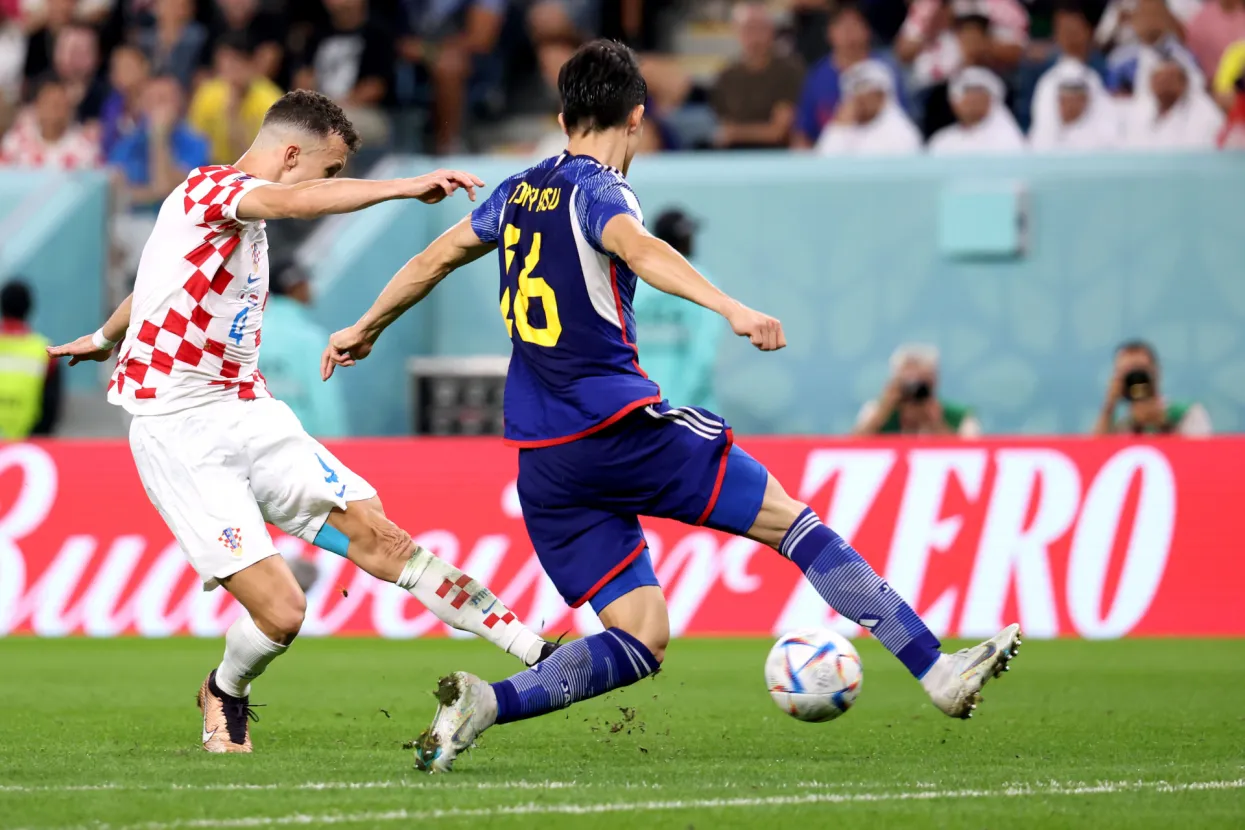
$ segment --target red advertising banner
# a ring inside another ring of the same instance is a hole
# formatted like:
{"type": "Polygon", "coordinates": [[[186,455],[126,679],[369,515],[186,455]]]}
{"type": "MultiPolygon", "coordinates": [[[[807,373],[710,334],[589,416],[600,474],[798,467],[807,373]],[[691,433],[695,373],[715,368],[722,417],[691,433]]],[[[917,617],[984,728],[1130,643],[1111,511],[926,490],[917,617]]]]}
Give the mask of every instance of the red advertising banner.
{"type": "MultiPolygon", "coordinates": [[[[1030,637],[1156,635],[1245,635],[1245,561],[1236,513],[1245,503],[1245,439],[1133,443],[1117,440],[1017,440],[964,443],[761,438],[742,441],[780,480],[858,548],[943,636],[981,637],[1017,619],[1030,637]]],[[[0,634],[120,636],[221,635],[239,610],[225,591],[205,593],[143,491],[125,442],[16,443],[0,447],[0,634]]],[[[599,629],[590,609],[568,610],[541,570],[524,530],[515,492],[516,453],[492,439],[347,441],[333,445],[333,452],[377,487],[391,517],[423,545],[487,583],[528,623],[551,631],[599,629]]],[[[647,524],[649,540],[677,634],[769,634],[800,626],[830,626],[853,635],[856,627],[829,611],[791,563],[753,542],[661,520],[647,524]]],[[[446,634],[445,627],[400,589],[376,581],[345,561],[287,536],[276,537],[286,555],[315,557],[322,575],[309,597],[305,635],[370,634],[404,638],[446,634]]]]}

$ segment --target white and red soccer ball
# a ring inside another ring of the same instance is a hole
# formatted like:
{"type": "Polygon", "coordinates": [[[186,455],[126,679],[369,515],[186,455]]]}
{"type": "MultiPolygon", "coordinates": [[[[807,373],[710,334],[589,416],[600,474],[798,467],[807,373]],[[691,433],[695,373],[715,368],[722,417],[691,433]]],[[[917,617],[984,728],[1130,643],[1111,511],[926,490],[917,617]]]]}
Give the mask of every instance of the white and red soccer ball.
{"type": "Polygon", "coordinates": [[[820,629],[803,629],[790,632],[781,637],[770,651],[765,664],[765,678],[771,697],[779,708],[796,719],[808,722],[823,722],[833,720],[848,710],[859,695],[863,678],[862,668],[858,652],[847,639],[833,631],[820,629]]]}

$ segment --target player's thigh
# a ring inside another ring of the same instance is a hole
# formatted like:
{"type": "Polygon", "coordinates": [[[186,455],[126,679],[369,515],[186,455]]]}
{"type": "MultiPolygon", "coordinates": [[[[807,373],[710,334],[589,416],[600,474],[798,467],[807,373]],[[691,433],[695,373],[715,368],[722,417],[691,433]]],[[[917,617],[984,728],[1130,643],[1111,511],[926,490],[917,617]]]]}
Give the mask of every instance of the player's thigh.
{"type": "Polygon", "coordinates": [[[659,586],[639,585],[623,593],[602,606],[593,605],[603,625],[607,628],[617,628],[627,632],[643,643],[660,663],[663,659],[670,639],[669,614],[663,592],[659,586]]]}
{"type": "Polygon", "coordinates": [[[288,564],[282,556],[270,556],[221,580],[221,584],[231,593],[248,612],[259,629],[273,642],[289,644],[299,632],[305,615],[306,598],[288,564]]]}
{"type": "Polygon", "coordinates": [[[265,519],[283,531],[313,544],[334,509],[347,513],[350,503],[370,501],[376,498],[376,490],[345,465],[319,442],[307,434],[292,411],[284,404],[274,400],[262,400],[250,404],[255,411],[247,423],[247,450],[250,462],[250,483],[265,519]]]}
{"type": "Polygon", "coordinates": [[[207,589],[215,588],[225,578],[277,554],[247,479],[247,464],[232,444],[228,422],[213,423],[211,416],[173,414],[136,417],[131,424],[130,441],[135,463],[144,488],[207,589]]]}

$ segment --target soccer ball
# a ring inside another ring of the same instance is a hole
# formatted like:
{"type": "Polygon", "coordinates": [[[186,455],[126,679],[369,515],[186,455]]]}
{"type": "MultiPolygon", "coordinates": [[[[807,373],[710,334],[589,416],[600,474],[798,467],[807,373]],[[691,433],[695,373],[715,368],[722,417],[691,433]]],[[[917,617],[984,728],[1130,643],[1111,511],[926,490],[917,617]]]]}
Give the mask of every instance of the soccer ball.
{"type": "Polygon", "coordinates": [[[804,629],[791,632],[781,637],[769,652],[765,667],[766,684],[777,707],[799,720],[809,722],[823,722],[833,720],[848,710],[858,696],[863,678],[862,667],[857,651],[846,638],[830,630],[804,629]]]}

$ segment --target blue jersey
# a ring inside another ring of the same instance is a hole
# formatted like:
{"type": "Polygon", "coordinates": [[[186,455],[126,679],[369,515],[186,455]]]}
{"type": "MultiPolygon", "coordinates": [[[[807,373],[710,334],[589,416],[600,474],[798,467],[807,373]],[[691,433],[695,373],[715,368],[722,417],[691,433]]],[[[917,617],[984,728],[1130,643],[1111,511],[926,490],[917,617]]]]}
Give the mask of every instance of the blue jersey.
{"type": "Polygon", "coordinates": [[[641,407],[661,401],[659,390],[638,365],[632,304],[637,278],[625,263],[605,252],[600,237],[608,221],[623,213],[643,222],[638,200],[620,172],[588,157],[562,154],[504,181],[472,215],[472,227],[481,240],[497,244],[501,277],[499,289],[500,310],[513,345],[505,393],[505,440],[520,447],[542,447],[569,442],[596,432],[641,407]]]}

